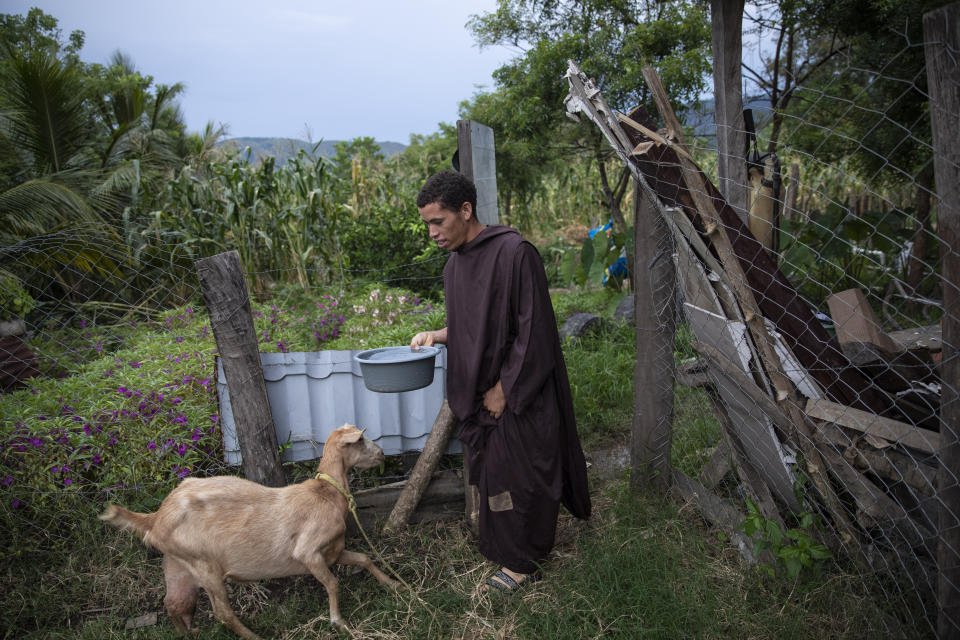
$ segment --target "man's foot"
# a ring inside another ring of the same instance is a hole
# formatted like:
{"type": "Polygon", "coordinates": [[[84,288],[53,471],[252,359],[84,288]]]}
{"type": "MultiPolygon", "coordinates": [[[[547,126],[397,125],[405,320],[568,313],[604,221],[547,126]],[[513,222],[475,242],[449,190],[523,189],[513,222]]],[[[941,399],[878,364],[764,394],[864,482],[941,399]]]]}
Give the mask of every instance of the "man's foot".
{"type": "Polygon", "coordinates": [[[487,591],[491,587],[495,589],[509,593],[513,593],[528,583],[533,583],[539,581],[542,577],[542,573],[539,569],[532,573],[528,574],[524,574],[513,572],[505,567],[497,571],[497,572],[487,580],[487,591]]]}

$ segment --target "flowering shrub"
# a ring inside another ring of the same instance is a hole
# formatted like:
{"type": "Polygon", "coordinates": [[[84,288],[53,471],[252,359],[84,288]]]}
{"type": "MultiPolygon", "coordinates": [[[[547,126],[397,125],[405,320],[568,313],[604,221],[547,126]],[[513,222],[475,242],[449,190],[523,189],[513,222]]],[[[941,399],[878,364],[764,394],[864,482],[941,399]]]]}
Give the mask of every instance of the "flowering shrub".
{"type": "Polygon", "coordinates": [[[434,329],[442,327],[445,321],[445,312],[442,306],[438,307],[409,292],[400,289],[371,286],[350,300],[350,310],[353,314],[352,320],[344,330],[342,338],[335,343],[337,348],[359,349],[407,344],[416,332],[426,329],[434,329]]]}
{"type": "MultiPolygon", "coordinates": [[[[0,557],[33,549],[38,537],[68,530],[76,517],[91,517],[108,501],[115,500],[136,509],[152,509],[184,477],[225,472],[216,393],[215,364],[216,347],[207,315],[196,307],[187,306],[163,312],[154,320],[124,323],[121,339],[110,337],[115,324],[99,328],[81,319],[61,337],[50,334],[48,344],[71,345],[55,351],[63,377],[35,378],[31,387],[0,397],[0,537],[16,541],[0,552],[0,557]]],[[[352,349],[407,343],[415,331],[443,326],[443,310],[402,290],[366,288],[343,301],[333,296],[285,298],[251,306],[261,351],[314,351],[322,349],[352,349]]]]}

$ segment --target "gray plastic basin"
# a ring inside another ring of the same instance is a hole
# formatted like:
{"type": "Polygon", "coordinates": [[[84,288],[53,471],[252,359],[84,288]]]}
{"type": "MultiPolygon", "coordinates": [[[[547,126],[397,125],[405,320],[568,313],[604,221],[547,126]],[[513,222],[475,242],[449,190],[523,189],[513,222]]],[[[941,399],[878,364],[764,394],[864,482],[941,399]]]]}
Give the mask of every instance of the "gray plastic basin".
{"type": "Polygon", "coordinates": [[[436,347],[422,347],[416,351],[407,346],[372,349],[358,353],[353,358],[359,363],[365,387],[374,392],[395,393],[416,390],[431,385],[434,375],[434,361],[439,351],[436,347]]]}

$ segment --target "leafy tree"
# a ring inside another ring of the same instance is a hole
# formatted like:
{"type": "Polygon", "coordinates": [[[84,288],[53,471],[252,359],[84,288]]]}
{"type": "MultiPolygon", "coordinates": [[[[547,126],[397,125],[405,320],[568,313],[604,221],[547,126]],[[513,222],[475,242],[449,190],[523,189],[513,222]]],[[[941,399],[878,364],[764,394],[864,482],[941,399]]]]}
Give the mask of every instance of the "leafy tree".
{"type": "Polygon", "coordinates": [[[504,149],[504,159],[498,155],[498,181],[507,191],[507,203],[517,194],[519,203],[538,183],[537,169],[549,169],[549,160],[573,156],[587,159],[599,166],[599,199],[622,231],[626,226],[620,207],[629,182],[626,170],[621,168],[618,177],[611,179],[606,170],[610,151],[593,125],[570,125],[563,116],[567,87],[563,79],[569,58],[577,61],[588,76],[594,78],[612,108],[626,111],[640,103],[652,108],[641,70],[646,63],[657,67],[668,91],[676,102],[693,101],[703,88],[708,66],[709,27],[702,4],[686,0],[636,2],[625,0],[501,0],[496,11],[473,17],[468,25],[480,46],[498,44],[514,46],[523,52],[494,73],[496,91],[479,95],[462,110],[466,116],[480,118],[495,129],[498,150],[504,149]]]}
{"type": "MultiPolygon", "coordinates": [[[[786,63],[780,73],[790,88],[781,95],[794,97],[792,101],[782,100],[777,104],[777,118],[786,115],[793,124],[784,127],[783,136],[790,145],[824,163],[844,163],[856,176],[877,188],[898,189],[917,186],[912,215],[916,225],[906,281],[914,291],[920,287],[925,266],[937,259],[930,254],[931,220],[931,195],[934,185],[921,15],[946,3],[942,0],[910,0],[880,3],[863,0],[778,0],[781,33],[796,34],[796,48],[817,54],[820,60],[806,71],[786,63]]],[[[771,68],[776,79],[777,66],[771,68]]]]}
{"type": "Polygon", "coordinates": [[[141,249],[131,244],[142,211],[139,207],[145,188],[174,173],[187,153],[184,125],[174,100],[182,89],[180,85],[152,87],[152,79],[137,72],[129,58],[117,53],[107,66],[84,64],[78,59],[84,33],[75,30],[65,41],[54,18],[35,8],[25,16],[0,15],[0,147],[6,154],[0,170],[0,242],[5,248],[4,259],[30,265],[36,281],[30,284],[51,299],[117,296],[126,288],[116,282],[137,276],[136,265],[141,249]]]}

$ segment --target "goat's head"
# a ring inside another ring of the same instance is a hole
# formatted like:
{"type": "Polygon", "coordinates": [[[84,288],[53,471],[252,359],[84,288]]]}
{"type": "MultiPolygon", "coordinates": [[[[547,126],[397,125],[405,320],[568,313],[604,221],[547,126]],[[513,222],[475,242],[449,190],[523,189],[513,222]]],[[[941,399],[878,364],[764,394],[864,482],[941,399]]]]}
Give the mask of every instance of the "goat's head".
{"type": "Polygon", "coordinates": [[[380,465],[384,460],[384,453],[378,445],[363,435],[365,430],[358,429],[353,425],[345,424],[330,434],[324,446],[324,458],[329,451],[335,450],[341,458],[346,469],[354,467],[365,469],[380,465]]]}

